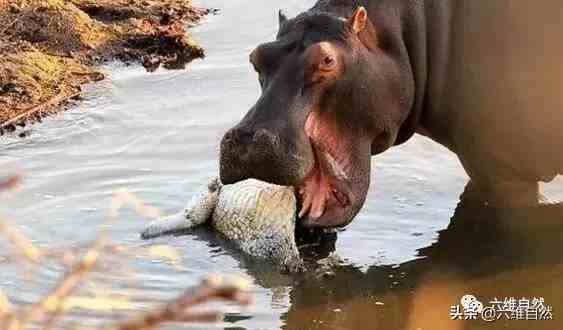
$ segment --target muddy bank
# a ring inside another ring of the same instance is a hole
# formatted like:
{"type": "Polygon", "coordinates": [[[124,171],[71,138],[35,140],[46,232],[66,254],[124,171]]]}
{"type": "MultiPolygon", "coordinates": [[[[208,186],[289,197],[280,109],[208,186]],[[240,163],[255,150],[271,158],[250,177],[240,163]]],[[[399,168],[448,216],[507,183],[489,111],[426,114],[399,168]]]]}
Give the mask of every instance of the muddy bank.
{"type": "Polygon", "coordinates": [[[116,59],[129,63],[139,62],[151,72],[161,66],[171,69],[183,69],[191,60],[205,56],[203,50],[190,37],[186,29],[197,22],[211,11],[194,7],[189,0],[0,0],[0,134],[13,131],[18,127],[30,122],[39,121],[47,114],[60,111],[70,100],[80,98],[81,86],[86,83],[104,79],[104,75],[96,70],[94,66],[104,61],[116,59]]]}

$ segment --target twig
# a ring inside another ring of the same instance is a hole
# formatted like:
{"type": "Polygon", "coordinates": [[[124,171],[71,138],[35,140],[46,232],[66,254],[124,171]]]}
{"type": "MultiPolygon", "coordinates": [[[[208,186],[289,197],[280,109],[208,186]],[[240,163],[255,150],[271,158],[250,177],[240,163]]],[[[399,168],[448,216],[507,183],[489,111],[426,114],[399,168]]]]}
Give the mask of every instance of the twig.
{"type": "Polygon", "coordinates": [[[0,221],[0,234],[3,234],[7,240],[15,246],[23,255],[27,260],[33,263],[37,263],[39,260],[41,254],[40,250],[36,248],[30,240],[17,230],[9,225],[3,221],[0,221]]]}
{"type": "MultiPolygon", "coordinates": [[[[81,244],[79,245],[69,245],[53,246],[46,249],[39,249],[38,253],[39,261],[42,262],[52,261],[59,262],[66,267],[71,267],[75,256],[77,254],[81,251],[90,247],[92,245],[81,244]]],[[[126,256],[138,255],[133,251],[129,251],[125,248],[114,245],[107,244],[101,252],[113,255],[117,254],[126,256]]],[[[0,254],[0,263],[15,263],[20,261],[21,257],[17,255],[9,254],[0,254]]],[[[35,261],[27,259],[33,263],[35,261]]]]}
{"type": "Polygon", "coordinates": [[[44,315],[49,315],[46,325],[50,327],[56,322],[62,310],[65,301],[69,296],[78,286],[86,275],[94,268],[98,261],[100,254],[100,250],[102,250],[106,241],[102,238],[96,241],[74,268],[68,272],[60,283],[50,294],[45,297],[38,303],[33,305],[21,319],[20,324],[20,328],[25,328],[25,325],[36,320],[44,315]]]}
{"type": "Polygon", "coordinates": [[[23,178],[19,175],[15,175],[10,177],[4,181],[0,182],[0,191],[6,190],[10,190],[14,189],[21,183],[22,179],[23,178]]]}
{"type": "Polygon", "coordinates": [[[116,330],[145,330],[152,329],[164,323],[171,322],[182,322],[186,323],[203,322],[215,322],[221,319],[222,313],[214,311],[198,312],[191,312],[190,308],[216,299],[223,300],[232,301],[242,305],[249,305],[252,300],[250,295],[244,291],[245,283],[235,282],[227,283],[221,278],[216,277],[205,280],[197,287],[188,290],[177,299],[169,303],[163,309],[149,313],[139,319],[126,321],[117,325],[116,330]]]}
{"type": "MultiPolygon", "coordinates": [[[[112,245],[102,235],[98,240],[91,244],[78,262],[74,263],[76,250],[83,246],[53,248],[40,250],[34,247],[29,239],[14,228],[5,223],[0,221],[0,233],[4,233],[8,240],[20,250],[27,260],[36,264],[49,258],[60,259],[64,265],[72,265],[54,289],[40,301],[24,309],[9,309],[0,305],[0,328],[11,330],[22,330],[38,321],[42,329],[49,330],[56,328],[63,314],[69,298],[91,272],[98,267],[100,256],[109,253],[128,253],[127,249],[112,245]]],[[[234,302],[240,305],[247,305],[251,303],[251,295],[245,290],[248,285],[243,278],[236,278],[210,277],[198,286],[188,290],[174,301],[168,303],[161,309],[149,312],[143,316],[119,323],[109,329],[118,330],[145,330],[152,329],[168,322],[194,323],[198,322],[215,322],[221,319],[222,315],[219,311],[195,311],[194,307],[216,300],[224,300],[234,302]]],[[[137,212],[151,216],[156,215],[156,210],[144,204],[144,202],[132,194],[125,191],[119,191],[113,196],[110,217],[117,217],[119,211],[124,205],[129,204],[133,205],[137,212]]],[[[20,178],[12,177],[0,183],[0,188],[9,189],[18,183],[20,178]]],[[[0,256],[0,262],[4,257],[0,256]]]]}
{"type": "Polygon", "coordinates": [[[38,112],[42,111],[46,108],[63,102],[74,97],[78,96],[82,92],[76,92],[68,95],[64,92],[60,92],[60,93],[49,100],[43,103],[33,107],[27,111],[1,124],[0,123],[0,128],[2,128],[18,123],[20,120],[38,112]]]}
{"type": "Polygon", "coordinates": [[[136,213],[149,218],[154,218],[156,219],[161,217],[161,213],[158,209],[146,204],[145,202],[134,194],[130,192],[125,189],[121,189],[113,193],[111,201],[110,212],[108,217],[110,221],[117,219],[120,210],[126,205],[130,205],[134,207],[136,213]]]}

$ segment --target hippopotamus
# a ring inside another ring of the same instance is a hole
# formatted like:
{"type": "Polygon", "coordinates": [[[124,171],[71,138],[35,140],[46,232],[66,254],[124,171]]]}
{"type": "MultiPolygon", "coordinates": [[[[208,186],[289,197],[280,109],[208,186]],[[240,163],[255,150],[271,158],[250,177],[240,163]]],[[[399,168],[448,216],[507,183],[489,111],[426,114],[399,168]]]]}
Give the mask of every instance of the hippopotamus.
{"type": "Polygon", "coordinates": [[[509,208],[538,205],[543,201],[538,182],[548,182],[563,172],[563,67],[563,7],[558,0],[530,1],[497,0],[491,1],[438,0],[320,0],[310,9],[290,19],[280,11],[279,28],[275,40],[258,45],[248,57],[257,74],[261,89],[260,97],[238,124],[226,132],[221,142],[220,157],[220,177],[227,184],[251,178],[293,187],[298,191],[300,225],[307,227],[342,227],[350,223],[364,204],[369,185],[372,157],[404,143],[419,133],[446,147],[457,155],[470,179],[462,199],[509,208]]]}

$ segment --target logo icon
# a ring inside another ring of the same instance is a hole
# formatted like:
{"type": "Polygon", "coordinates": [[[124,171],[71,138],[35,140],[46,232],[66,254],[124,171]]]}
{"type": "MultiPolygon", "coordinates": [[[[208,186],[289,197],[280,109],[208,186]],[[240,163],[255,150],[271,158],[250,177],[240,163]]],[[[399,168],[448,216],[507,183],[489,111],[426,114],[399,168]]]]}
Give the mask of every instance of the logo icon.
{"type": "Polygon", "coordinates": [[[465,295],[461,298],[460,303],[463,308],[465,313],[468,314],[479,314],[483,312],[484,306],[475,296],[471,295],[465,295]]]}

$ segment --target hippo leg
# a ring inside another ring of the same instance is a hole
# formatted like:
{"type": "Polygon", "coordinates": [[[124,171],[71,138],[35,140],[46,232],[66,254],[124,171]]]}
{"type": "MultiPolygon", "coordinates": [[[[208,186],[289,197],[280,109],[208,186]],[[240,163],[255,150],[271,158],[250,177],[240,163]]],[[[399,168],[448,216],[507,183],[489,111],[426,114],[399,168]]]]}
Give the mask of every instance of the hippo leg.
{"type": "Polygon", "coordinates": [[[539,205],[550,202],[547,198],[541,194],[538,182],[514,181],[501,181],[492,183],[488,182],[478,181],[472,178],[466,186],[461,198],[462,201],[485,203],[494,207],[509,208],[527,207],[539,205]]]}

